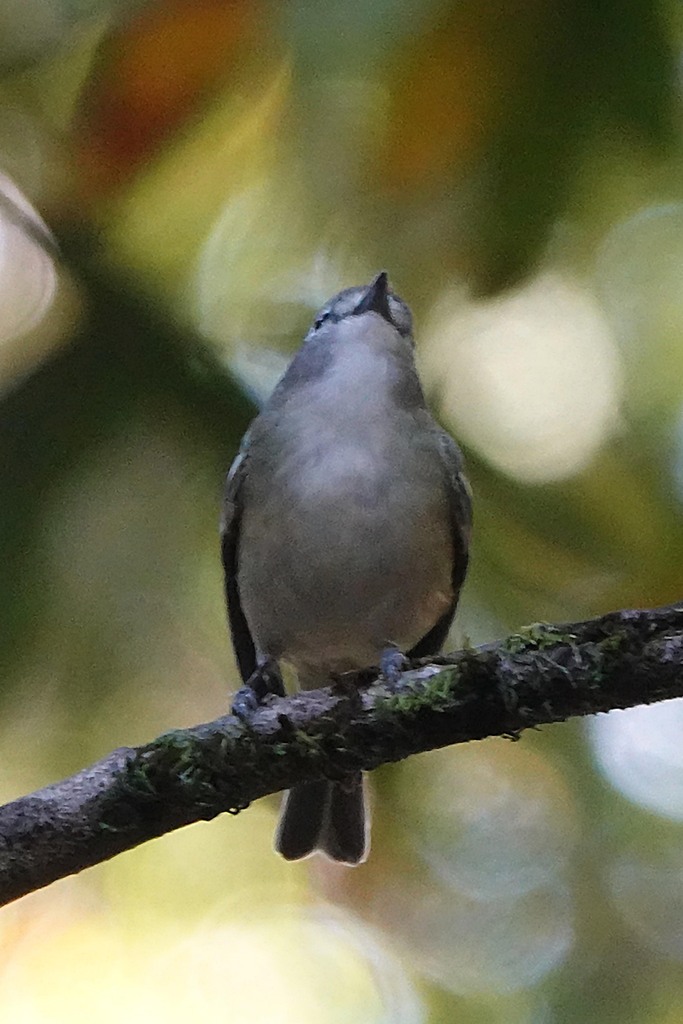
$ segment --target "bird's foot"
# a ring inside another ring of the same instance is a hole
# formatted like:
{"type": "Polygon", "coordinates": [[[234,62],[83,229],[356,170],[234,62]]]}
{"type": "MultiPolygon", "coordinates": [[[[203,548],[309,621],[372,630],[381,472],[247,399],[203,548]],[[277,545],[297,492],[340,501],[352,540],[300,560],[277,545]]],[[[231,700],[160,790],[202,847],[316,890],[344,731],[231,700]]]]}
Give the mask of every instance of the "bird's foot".
{"type": "Polygon", "coordinates": [[[396,684],[399,680],[403,672],[410,667],[410,662],[406,657],[397,647],[392,645],[387,647],[382,653],[380,659],[380,672],[381,678],[390,684],[396,684]]]}
{"type": "Polygon", "coordinates": [[[284,698],[285,692],[283,680],[277,663],[272,659],[268,659],[258,666],[243,686],[236,693],[231,704],[231,713],[244,721],[248,720],[270,694],[284,698]]]}

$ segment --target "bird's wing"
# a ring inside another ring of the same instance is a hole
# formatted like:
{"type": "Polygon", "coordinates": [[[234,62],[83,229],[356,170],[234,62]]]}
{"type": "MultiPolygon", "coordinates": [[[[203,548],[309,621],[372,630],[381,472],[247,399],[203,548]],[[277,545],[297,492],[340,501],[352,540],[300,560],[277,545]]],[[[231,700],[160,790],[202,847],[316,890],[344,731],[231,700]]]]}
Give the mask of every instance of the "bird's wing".
{"type": "Polygon", "coordinates": [[[472,524],[472,511],[471,492],[464,473],[464,465],[460,450],[449,434],[438,428],[436,439],[444,468],[453,551],[452,576],[453,599],[449,608],[439,619],[431,630],[407,653],[409,658],[427,657],[438,652],[444,643],[455,613],[460,591],[466,574],[468,562],[468,553],[472,524]]]}
{"type": "Polygon", "coordinates": [[[247,681],[256,669],[256,656],[255,647],[247,621],[242,608],[237,581],[239,538],[242,509],[242,499],[243,483],[246,476],[248,460],[248,447],[245,440],[227,475],[221,524],[222,557],[225,577],[225,589],[229,622],[233,644],[242,680],[247,681]]]}

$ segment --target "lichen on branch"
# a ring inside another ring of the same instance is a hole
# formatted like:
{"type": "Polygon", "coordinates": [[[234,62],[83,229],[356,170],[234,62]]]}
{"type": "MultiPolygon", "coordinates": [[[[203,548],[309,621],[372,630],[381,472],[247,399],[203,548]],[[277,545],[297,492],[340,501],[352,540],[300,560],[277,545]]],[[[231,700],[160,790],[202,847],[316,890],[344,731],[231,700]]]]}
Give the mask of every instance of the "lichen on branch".
{"type": "Polygon", "coordinates": [[[67,779],[0,807],[0,905],[186,824],[244,810],[252,801],[310,778],[337,778],[435,748],[496,735],[517,738],[524,729],[589,714],[683,696],[683,608],[682,604],[659,609],[615,612],[598,619],[567,625],[534,625],[499,642],[416,663],[391,685],[371,673],[341,680],[328,687],[285,698],[270,698],[246,723],[230,715],[187,729],[172,731],[139,748],[123,748],[67,779]]]}

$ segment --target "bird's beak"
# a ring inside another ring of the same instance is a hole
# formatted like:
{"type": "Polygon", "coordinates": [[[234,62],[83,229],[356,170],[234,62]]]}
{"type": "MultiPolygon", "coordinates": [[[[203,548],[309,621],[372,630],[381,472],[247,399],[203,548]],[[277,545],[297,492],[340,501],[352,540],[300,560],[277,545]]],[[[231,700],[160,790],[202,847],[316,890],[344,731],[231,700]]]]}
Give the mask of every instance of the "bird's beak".
{"type": "Polygon", "coordinates": [[[375,277],[366,290],[352,313],[356,316],[366,312],[373,311],[379,314],[391,324],[392,320],[388,300],[389,285],[387,273],[383,270],[375,277]]]}

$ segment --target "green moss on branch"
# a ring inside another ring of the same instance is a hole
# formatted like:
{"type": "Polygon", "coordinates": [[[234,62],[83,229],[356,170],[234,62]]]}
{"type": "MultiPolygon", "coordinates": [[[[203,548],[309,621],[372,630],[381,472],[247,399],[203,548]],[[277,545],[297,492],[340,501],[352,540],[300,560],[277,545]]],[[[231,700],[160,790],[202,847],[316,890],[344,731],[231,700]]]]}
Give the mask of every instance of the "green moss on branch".
{"type": "Polygon", "coordinates": [[[588,622],[557,626],[536,624],[496,644],[461,651],[408,669],[395,685],[371,678],[267,702],[245,724],[230,715],[190,729],[171,731],[139,749],[121,748],[78,774],[0,808],[0,904],[193,821],[209,819],[222,812],[237,813],[254,800],[305,780],[323,777],[336,778],[434,748],[495,735],[517,738],[524,729],[583,715],[683,696],[683,604],[660,609],[619,612],[588,622]]]}

